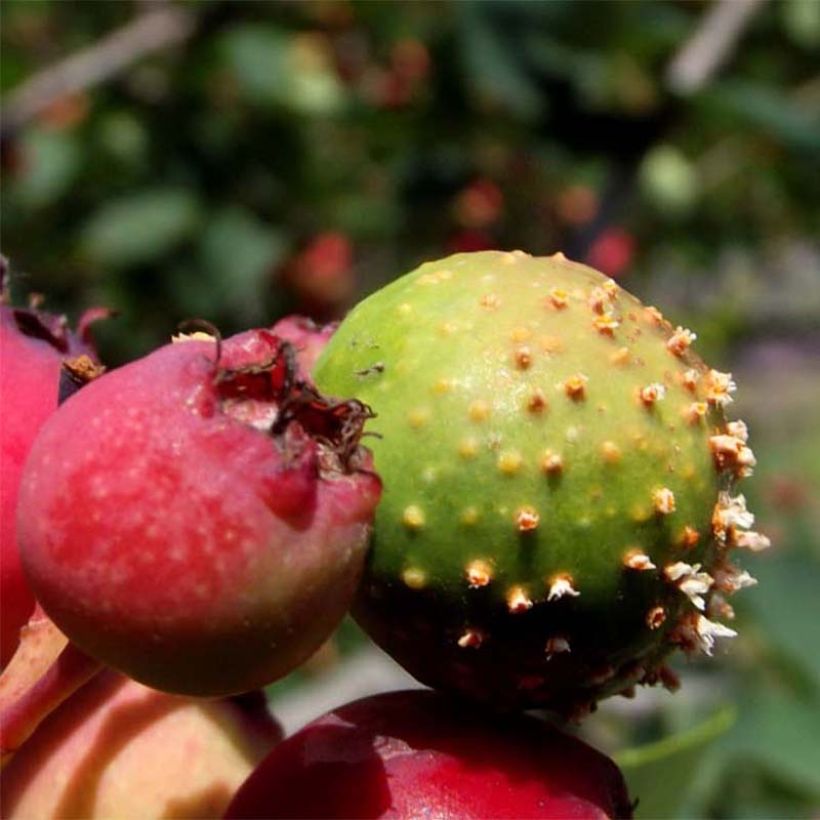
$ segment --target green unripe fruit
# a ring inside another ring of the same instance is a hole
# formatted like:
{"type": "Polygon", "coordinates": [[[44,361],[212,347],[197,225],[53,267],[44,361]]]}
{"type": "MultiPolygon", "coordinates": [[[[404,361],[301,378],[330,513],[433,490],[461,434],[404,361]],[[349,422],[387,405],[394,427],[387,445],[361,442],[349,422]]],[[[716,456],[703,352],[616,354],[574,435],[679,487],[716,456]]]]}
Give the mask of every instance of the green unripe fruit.
{"type": "Polygon", "coordinates": [[[736,479],[749,473],[754,461],[742,422],[728,423],[723,412],[734,386],[729,375],[708,369],[690,348],[694,335],[670,324],[602,274],[562,257],[534,258],[523,253],[482,252],[427,263],[368,298],[350,313],[329,343],[314,372],[318,386],[332,394],[357,396],[376,411],[370,443],[384,485],[368,565],[354,613],[373,638],[421,681],[505,708],[543,706],[578,715],[600,698],[642,682],[673,682],[661,662],[677,646],[710,652],[716,636],[735,634],[703,613],[731,609],[714,591],[730,593],[753,580],[727,562],[727,553],[734,545],[762,549],[767,539],[748,530],[752,521],[742,497],[730,495],[736,479]]]}

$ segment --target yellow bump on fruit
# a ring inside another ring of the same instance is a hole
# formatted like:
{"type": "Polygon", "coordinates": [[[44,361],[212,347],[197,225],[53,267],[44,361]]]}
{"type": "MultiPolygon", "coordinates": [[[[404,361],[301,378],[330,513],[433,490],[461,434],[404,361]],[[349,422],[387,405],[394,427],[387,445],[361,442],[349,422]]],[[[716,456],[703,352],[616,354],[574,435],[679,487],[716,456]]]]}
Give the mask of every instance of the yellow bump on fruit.
{"type": "Polygon", "coordinates": [[[563,252],[558,251],[553,254],[550,258],[560,262],[566,262],[567,258],[563,252]]]}
{"type": "Polygon", "coordinates": [[[486,401],[478,399],[471,402],[468,407],[468,415],[471,421],[476,422],[481,422],[487,420],[490,414],[490,406],[486,401]]]}
{"type": "Polygon", "coordinates": [[[413,311],[413,306],[409,303],[405,302],[398,305],[397,310],[400,315],[404,317],[411,315],[413,311]]]}
{"type": "Polygon", "coordinates": [[[520,452],[516,450],[508,450],[501,453],[498,458],[497,465],[499,471],[506,475],[513,475],[519,472],[523,463],[523,458],[520,452]]]}
{"type": "Polygon", "coordinates": [[[488,310],[495,310],[499,308],[501,304],[501,299],[496,293],[489,293],[482,296],[479,301],[480,306],[488,310]]]}
{"type": "Polygon", "coordinates": [[[532,506],[525,506],[518,509],[516,513],[515,520],[518,531],[524,533],[534,531],[539,526],[540,520],[540,515],[532,506]]]}
{"type": "Polygon", "coordinates": [[[431,390],[437,395],[443,395],[452,391],[453,387],[452,381],[446,378],[439,378],[434,383],[431,390]]]}
{"type": "Polygon", "coordinates": [[[525,370],[531,366],[532,362],[532,349],[528,346],[523,345],[516,349],[514,356],[514,363],[518,369],[525,370]]]}
{"type": "Polygon", "coordinates": [[[668,350],[677,357],[683,356],[697,337],[695,333],[685,328],[678,326],[673,334],[668,340],[666,345],[668,350]]]}
{"type": "Polygon", "coordinates": [[[532,332],[529,328],[522,326],[517,326],[511,331],[510,336],[512,342],[518,344],[529,340],[532,336],[532,332]]]}
{"type": "Polygon", "coordinates": [[[754,586],[758,583],[756,579],[749,574],[747,570],[742,570],[738,567],[727,562],[723,562],[715,571],[715,588],[728,595],[732,595],[745,588],[754,586]]]}
{"type": "Polygon", "coordinates": [[[560,337],[553,335],[541,335],[538,340],[538,344],[543,352],[551,355],[562,352],[564,349],[564,343],[560,337]]]}
{"type": "Polygon", "coordinates": [[[706,402],[692,402],[684,408],[683,415],[686,421],[691,425],[699,424],[704,418],[708,409],[706,402]]]}
{"type": "Polygon", "coordinates": [[[564,462],[561,455],[551,450],[546,450],[542,458],[540,465],[543,472],[551,476],[558,476],[564,471],[564,462]]]}
{"type": "Polygon", "coordinates": [[[404,510],[402,516],[402,523],[407,529],[414,530],[419,530],[425,525],[425,516],[423,510],[417,505],[409,505],[404,510]]]}
{"type": "Polygon", "coordinates": [[[519,261],[519,257],[513,252],[507,252],[502,255],[501,260],[500,260],[502,264],[510,266],[515,264],[519,261]]]}
{"type": "Polygon", "coordinates": [[[708,606],[707,614],[709,618],[719,618],[723,620],[734,620],[736,616],[734,608],[728,603],[722,595],[718,594],[713,594],[710,599],[708,606]]]}
{"type": "Polygon", "coordinates": [[[688,369],[681,375],[681,382],[684,388],[685,388],[691,392],[695,392],[699,379],[699,374],[697,370],[693,369],[688,369]]]}
{"type": "Polygon", "coordinates": [[[619,287],[615,281],[610,278],[605,281],[601,286],[601,287],[611,301],[615,301],[617,299],[619,292],[619,287]]]}
{"type": "Polygon", "coordinates": [[[539,414],[545,411],[548,407],[548,401],[544,392],[541,388],[537,388],[527,397],[526,408],[531,414],[539,414]]]}
{"type": "Polygon", "coordinates": [[[553,636],[546,641],[545,648],[545,653],[548,659],[555,655],[565,653],[571,652],[570,642],[564,636],[553,636]]]}
{"type": "Polygon", "coordinates": [[[756,459],[753,452],[741,438],[727,434],[720,434],[709,437],[709,445],[717,470],[731,470],[739,479],[752,475],[753,468],[756,464],[756,459]]]}
{"type": "Polygon", "coordinates": [[[604,314],[607,309],[610,298],[606,291],[601,287],[594,287],[590,293],[588,300],[588,304],[593,311],[598,314],[604,314]]]}
{"type": "Polygon", "coordinates": [[[427,582],[427,575],[422,569],[410,567],[403,570],[401,577],[406,586],[412,589],[417,590],[424,588],[427,582]]]}
{"type": "Polygon", "coordinates": [[[560,310],[566,308],[568,304],[569,296],[565,290],[559,288],[555,288],[550,291],[548,298],[549,302],[553,308],[560,310]]]}
{"type": "Polygon", "coordinates": [[[551,602],[562,598],[566,596],[575,597],[579,596],[580,592],[574,588],[572,577],[566,573],[561,573],[551,578],[549,582],[549,589],[547,597],[547,601],[551,602]]]}
{"type": "Polygon", "coordinates": [[[447,269],[442,269],[437,271],[426,273],[420,276],[417,281],[419,284],[426,285],[435,285],[452,278],[452,272],[447,269]]]}
{"type": "Polygon", "coordinates": [[[636,503],[632,508],[630,514],[631,519],[636,523],[643,523],[649,520],[652,514],[651,508],[647,505],[636,503]]]}
{"type": "Polygon", "coordinates": [[[468,582],[469,588],[480,588],[485,587],[491,582],[493,575],[492,565],[487,561],[483,559],[475,559],[469,563],[465,569],[465,576],[468,582]]]}
{"type": "Polygon", "coordinates": [[[651,630],[656,630],[666,621],[666,612],[663,606],[656,606],[651,608],[647,614],[646,623],[651,630]]]}
{"type": "Polygon", "coordinates": [[[605,463],[613,465],[620,463],[622,456],[621,450],[618,445],[611,441],[604,441],[602,444],[600,449],[602,457],[605,463]]]}
{"type": "Polygon", "coordinates": [[[610,355],[609,360],[612,365],[621,366],[627,365],[630,361],[631,355],[628,347],[620,347],[610,355]]]}
{"type": "Polygon", "coordinates": [[[415,408],[408,413],[408,424],[414,429],[418,429],[424,426],[429,422],[431,415],[429,408],[415,408]]]}
{"type": "Polygon", "coordinates": [[[454,322],[448,321],[442,321],[438,327],[438,331],[441,336],[446,338],[452,336],[457,330],[457,326],[454,322]]]}
{"type": "Polygon", "coordinates": [[[658,402],[664,399],[666,392],[666,388],[662,383],[655,382],[642,387],[639,392],[640,401],[648,408],[652,407],[658,402]]]}
{"type": "Polygon", "coordinates": [[[564,391],[568,397],[576,401],[584,399],[586,395],[587,384],[589,380],[586,375],[579,373],[567,378],[563,384],[564,391]]]}
{"type": "Polygon", "coordinates": [[[473,437],[465,437],[460,442],[458,446],[458,452],[461,457],[465,459],[470,459],[475,458],[479,450],[478,440],[473,437]]]}
{"type": "Polygon", "coordinates": [[[479,513],[476,507],[472,506],[468,506],[462,512],[460,518],[461,524],[468,526],[473,526],[479,521],[479,513]]]}
{"type": "Polygon", "coordinates": [[[715,406],[724,407],[733,401],[732,394],[737,389],[731,373],[726,373],[714,370],[710,370],[707,375],[705,381],[706,398],[709,403],[715,406]]]}
{"type": "Polygon", "coordinates": [[[653,505],[656,513],[663,515],[667,515],[675,512],[676,506],[674,493],[669,488],[664,487],[653,490],[652,497],[653,505]]]}
{"type": "Polygon", "coordinates": [[[527,611],[533,607],[533,602],[526,593],[524,587],[517,585],[509,589],[506,596],[506,601],[509,612],[515,614],[519,614],[527,611]]]}
{"type": "Polygon", "coordinates": [[[644,571],[656,569],[656,565],[653,564],[649,556],[637,549],[631,549],[624,555],[623,564],[627,568],[639,571],[644,571]]]}
{"type": "Polygon", "coordinates": [[[595,317],[593,321],[593,325],[598,332],[604,335],[613,336],[614,332],[620,325],[620,319],[611,313],[607,312],[595,317]]]}
{"type": "Polygon", "coordinates": [[[699,542],[700,536],[699,532],[691,526],[687,525],[684,528],[679,539],[680,546],[684,549],[691,549],[699,542]]]}
{"type": "Polygon", "coordinates": [[[664,569],[664,574],[669,581],[675,583],[679,590],[688,597],[691,603],[698,609],[703,611],[707,605],[704,597],[714,584],[714,579],[709,573],[700,571],[702,565],[698,564],[691,565],[683,561],[668,565],[664,569]]]}
{"type": "Polygon", "coordinates": [[[469,628],[462,633],[457,642],[459,647],[464,648],[479,648],[484,641],[485,636],[481,630],[469,628]]]}
{"type": "Polygon", "coordinates": [[[752,531],[735,532],[733,536],[733,541],[732,545],[738,548],[747,549],[753,552],[759,552],[768,549],[771,545],[771,540],[766,536],[758,532],[752,531]]]}
{"type": "Polygon", "coordinates": [[[648,323],[659,326],[663,326],[665,324],[665,320],[660,310],[654,306],[648,306],[644,308],[644,315],[648,323]]]}

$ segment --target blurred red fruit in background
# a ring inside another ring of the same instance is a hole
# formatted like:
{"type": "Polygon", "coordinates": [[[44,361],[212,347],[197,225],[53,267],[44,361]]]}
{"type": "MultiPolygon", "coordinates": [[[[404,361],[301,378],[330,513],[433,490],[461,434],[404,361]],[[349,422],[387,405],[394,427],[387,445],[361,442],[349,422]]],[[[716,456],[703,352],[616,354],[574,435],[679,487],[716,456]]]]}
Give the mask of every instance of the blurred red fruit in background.
{"type": "Polygon", "coordinates": [[[614,227],[606,230],[594,241],[587,255],[586,262],[591,266],[614,278],[622,276],[633,261],[636,243],[633,236],[624,229],[614,227]]]}
{"type": "Polygon", "coordinates": [[[454,205],[454,214],[456,221],[467,228],[477,229],[487,227],[498,220],[503,210],[504,202],[504,196],[500,188],[492,181],[485,179],[479,179],[460,191],[456,198],[454,205]]]}
{"type": "Polygon", "coordinates": [[[498,245],[488,233],[476,230],[463,230],[457,232],[449,237],[446,247],[449,253],[471,252],[496,249],[498,245]]]}
{"type": "Polygon", "coordinates": [[[355,277],[353,269],[353,246],[345,233],[334,231],[328,231],[314,236],[303,249],[285,267],[283,279],[296,298],[298,310],[320,320],[338,317],[344,310],[351,298],[355,288],[355,277]]]}

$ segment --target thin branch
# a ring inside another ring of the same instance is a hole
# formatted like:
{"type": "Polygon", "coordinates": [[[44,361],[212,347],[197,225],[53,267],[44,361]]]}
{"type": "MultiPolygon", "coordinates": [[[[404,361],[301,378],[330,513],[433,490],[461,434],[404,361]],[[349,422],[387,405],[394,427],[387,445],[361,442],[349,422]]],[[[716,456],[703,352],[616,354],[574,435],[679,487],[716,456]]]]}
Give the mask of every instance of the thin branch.
{"type": "Polygon", "coordinates": [[[0,113],[4,134],[18,129],[65,95],[89,89],[106,81],[144,56],[183,41],[193,33],[196,19],[190,12],[180,7],[163,5],[141,14],[131,22],[109,34],[89,47],[37,73],[9,94],[8,101],[0,113]]]}
{"type": "Polygon", "coordinates": [[[729,57],[741,35],[753,17],[762,7],[766,0],[716,0],[709,10],[702,16],[694,33],[686,41],[673,58],[667,69],[666,76],[667,86],[674,92],[685,95],[694,94],[705,86],[729,57]]]}

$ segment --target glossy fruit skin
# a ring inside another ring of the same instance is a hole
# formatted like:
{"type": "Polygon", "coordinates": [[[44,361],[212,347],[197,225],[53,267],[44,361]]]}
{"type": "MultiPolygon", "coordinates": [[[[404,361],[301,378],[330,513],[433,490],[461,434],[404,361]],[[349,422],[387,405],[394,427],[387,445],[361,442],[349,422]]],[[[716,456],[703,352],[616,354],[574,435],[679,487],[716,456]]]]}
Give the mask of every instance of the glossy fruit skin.
{"type": "Polygon", "coordinates": [[[109,670],[101,673],[52,713],[0,773],[4,818],[80,817],[84,818],[213,817],[221,815],[232,795],[253,768],[281,737],[281,729],[266,711],[262,693],[247,704],[230,700],[196,701],[151,690],[109,670]]]}
{"type": "Polygon", "coordinates": [[[348,704],[318,719],[275,748],[241,787],[225,814],[227,818],[396,818],[419,817],[448,818],[581,818],[632,817],[631,807],[622,776],[614,762],[582,742],[534,718],[510,717],[502,721],[433,692],[417,690],[378,695],[348,704]]]}
{"type": "Polygon", "coordinates": [[[23,478],[18,521],[24,565],[41,605],[61,630],[84,651],[149,686],[176,693],[214,697],[259,688],[299,665],[325,640],[347,609],[360,576],[372,514],[380,493],[380,480],[367,469],[367,455],[357,444],[365,409],[360,404],[324,401],[297,377],[291,348],[267,331],[257,329],[221,342],[192,339],[168,346],[95,380],[65,402],[44,427],[32,450],[23,478]]]}
{"type": "Polygon", "coordinates": [[[24,626],[34,607],[34,598],[23,573],[17,543],[15,515],[19,485],[25,459],[40,428],[57,407],[62,361],[82,354],[95,356],[89,342],[70,332],[64,318],[38,311],[0,305],[0,402],[3,418],[0,434],[0,457],[3,461],[0,476],[0,598],[2,605],[0,620],[0,668],[5,667],[18,645],[20,628],[24,626]]]}
{"type": "Polygon", "coordinates": [[[732,427],[723,412],[734,386],[729,376],[709,369],[690,347],[694,334],[672,325],[604,275],[560,255],[540,259],[519,251],[467,253],[425,264],[364,300],[342,322],[317,363],[313,376],[321,389],[356,396],[373,407],[373,460],[385,484],[364,579],[352,611],[374,640],[425,684],[459,693],[499,709],[544,707],[579,718],[600,699],[642,682],[673,682],[661,663],[677,647],[710,651],[715,637],[732,633],[703,614],[713,591],[754,582],[727,563],[727,552],[739,539],[717,528],[715,521],[731,507],[730,516],[748,527],[742,495],[733,501],[728,494],[753,461],[742,422],[732,427]],[[723,444],[732,451],[728,461],[715,458],[723,444]]]}
{"type": "Polygon", "coordinates": [[[296,359],[302,376],[309,379],[316,362],[339,324],[335,322],[322,325],[305,316],[291,315],[280,320],[271,328],[271,332],[290,343],[293,347],[296,355],[296,359]]]}

